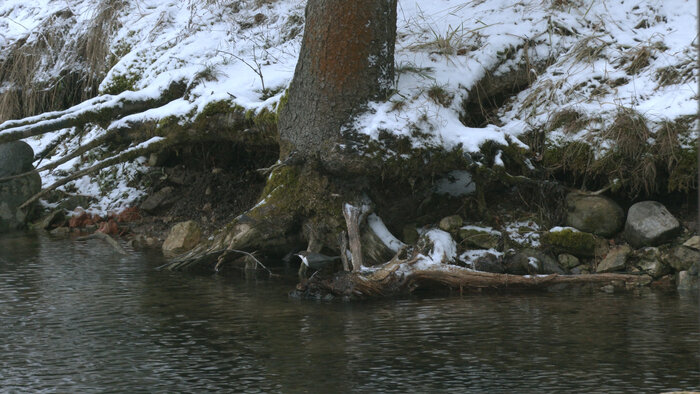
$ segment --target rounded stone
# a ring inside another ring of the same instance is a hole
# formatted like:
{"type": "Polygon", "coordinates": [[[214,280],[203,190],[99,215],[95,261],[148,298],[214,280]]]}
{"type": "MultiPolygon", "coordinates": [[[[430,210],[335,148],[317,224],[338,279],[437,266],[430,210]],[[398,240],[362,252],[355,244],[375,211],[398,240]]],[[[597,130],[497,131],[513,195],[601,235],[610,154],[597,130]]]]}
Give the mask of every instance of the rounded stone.
{"type": "Polygon", "coordinates": [[[32,164],[34,159],[34,153],[32,148],[24,141],[16,141],[0,145],[0,178],[2,178],[27,172],[32,170],[33,168],[32,164]]]}
{"type": "Polygon", "coordinates": [[[163,253],[167,256],[171,256],[186,252],[196,246],[201,237],[201,230],[195,221],[188,221],[186,222],[178,223],[172,227],[165,241],[162,246],[163,253]]]}
{"type": "Polygon", "coordinates": [[[625,226],[624,237],[633,247],[638,248],[646,246],[655,246],[669,241],[681,231],[681,224],[661,203],[654,201],[644,201],[632,205],[629,209],[625,226]]]}
{"type": "Polygon", "coordinates": [[[586,232],[605,237],[611,237],[620,231],[624,223],[624,211],[616,202],[604,196],[587,195],[573,192],[567,195],[566,200],[567,210],[566,225],[573,227],[581,231],[586,232]]]}

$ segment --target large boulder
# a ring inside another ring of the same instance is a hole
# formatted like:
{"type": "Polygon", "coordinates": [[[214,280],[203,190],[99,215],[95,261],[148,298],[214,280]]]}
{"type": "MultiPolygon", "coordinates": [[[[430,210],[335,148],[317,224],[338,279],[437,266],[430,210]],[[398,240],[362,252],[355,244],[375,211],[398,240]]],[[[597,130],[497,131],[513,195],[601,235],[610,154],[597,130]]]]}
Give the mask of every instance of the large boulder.
{"type": "MultiPolygon", "coordinates": [[[[22,177],[0,182],[0,232],[5,232],[22,228],[25,224],[27,213],[18,207],[41,190],[41,179],[38,173],[33,172],[22,177]]],[[[32,170],[33,150],[29,145],[21,141],[0,145],[0,178],[21,174],[32,170]]]]}
{"type": "Polygon", "coordinates": [[[599,236],[610,237],[621,231],[624,223],[624,211],[615,201],[603,196],[587,195],[573,192],[567,195],[566,200],[567,210],[566,225],[573,227],[583,232],[591,233],[599,236]]]}
{"type": "Polygon", "coordinates": [[[172,227],[165,241],[162,246],[163,253],[167,256],[172,256],[186,252],[193,248],[200,241],[201,235],[201,229],[193,220],[176,224],[172,227]]]}
{"type": "Polygon", "coordinates": [[[16,141],[0,145],[0,178],[4,178],[10,176],[19,174],[33,170],[32,164],[34,159],[34,153],[32,148],[24,141],[16,141]]]}
{"type": "Polygon", "coordinates": [[[635,204],[631,206],[628,212],[624,233],[624,237],[633,247],[638,248],[646,246],[655,246],[669,241],[681,231],[681,224],[661,203],[654,201],[643,201],[635,204]]]}

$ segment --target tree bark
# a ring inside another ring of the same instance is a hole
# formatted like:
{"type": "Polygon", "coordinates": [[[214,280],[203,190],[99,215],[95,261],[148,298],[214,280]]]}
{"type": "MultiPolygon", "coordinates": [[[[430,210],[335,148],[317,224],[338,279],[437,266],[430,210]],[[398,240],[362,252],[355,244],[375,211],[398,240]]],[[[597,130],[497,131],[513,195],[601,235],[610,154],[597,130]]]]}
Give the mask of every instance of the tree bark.
{"type": "Polygon", "coordinates": [[[397,0],[363,0],[347,1],[325,0],[309,0],[306,9],[306,25],[300,53],[293,80],[289,88],[287,104],[280,111],[279,127],[282,159],[295,150],[305,157],[314,156],[329,152],[341,139],[343,125],[370,100],[384,98],[393,85],[394,77],[394,52],[396,33],[396,12],[397,0]]]}

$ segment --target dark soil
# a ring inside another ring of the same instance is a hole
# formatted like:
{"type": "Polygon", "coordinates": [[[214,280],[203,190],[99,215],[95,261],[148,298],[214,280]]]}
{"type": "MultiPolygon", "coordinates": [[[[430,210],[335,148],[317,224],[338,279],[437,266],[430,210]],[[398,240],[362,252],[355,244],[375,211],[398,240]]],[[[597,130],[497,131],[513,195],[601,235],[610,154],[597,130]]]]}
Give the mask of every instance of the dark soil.
{"type": "Polygon", "coordinates": [[[164,153],[160,160],[163,166],[154,166],[145,177],[144,182],[150,183],[149,196],[166,187],[173,188],[168,198],[157,208],[149,212],[141,210],[142,220],[130,226],[131,234],[154,238],[162,242],[173,225],[179,222],[192,220],[198,223],[202,229],[204,237],[207,237],[249,209],[258,202],[266,180],[265,176],[259,173],[257,169],[270,166],[276,161],[278,152],[274,149],[251,153],[238,150],[236,146],[224,144],[204,144],[164,153]]]}

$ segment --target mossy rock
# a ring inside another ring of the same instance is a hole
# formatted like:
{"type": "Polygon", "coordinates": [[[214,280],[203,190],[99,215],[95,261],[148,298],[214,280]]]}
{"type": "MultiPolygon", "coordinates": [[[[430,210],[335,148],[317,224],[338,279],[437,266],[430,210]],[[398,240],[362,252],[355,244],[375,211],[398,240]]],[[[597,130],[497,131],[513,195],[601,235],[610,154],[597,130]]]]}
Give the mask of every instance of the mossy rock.
{"type": "Polygon", "coordinates": [[[592,234],[583,232],[575,231],[571,229],[564,229],[560,231],[550,232],[544,233],[541,238],[542,242],[553,247],[561,252],[571,254],[575,256],[592,257],[603,253],[605,246],[605,241],[592,234]]]}
{"type": "Polygon", "coordinates": [[[482,229],[471,226],[464,226],[459,231],[459,238],[463,244],[467,246],[480,248],[483,249],[497,249],[503,236],[497,231],[486,229],[482,229]]]}
{"type": "Polygon", "coordinates": [[[602,196],[588,195],[574,192],[566,196],[567,213],[566,224],[581,231],[592,233],[596,235],[607,237],[613,236],[623,228],[625,216],[623,209],[614,201],[606,197],[602,196]]]}

